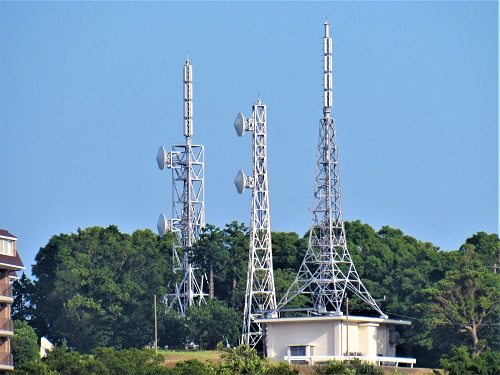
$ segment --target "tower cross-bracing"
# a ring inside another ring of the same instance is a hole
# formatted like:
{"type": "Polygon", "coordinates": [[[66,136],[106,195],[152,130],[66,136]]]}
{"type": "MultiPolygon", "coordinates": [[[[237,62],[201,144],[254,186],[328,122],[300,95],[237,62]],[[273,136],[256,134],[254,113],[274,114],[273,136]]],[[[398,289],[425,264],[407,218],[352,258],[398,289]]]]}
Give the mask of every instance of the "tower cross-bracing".
{"type": "Polygon", "coordinates": [[[325,35],[323,39],[324,58],[323,75],[324,79],[323,92],[324,101],[323,110],[323,117],[320,121],[319,132],[319,139],[317,149],[315,182],[311,225],[307,251],[294,282],[285,294],[279,304],[279,308],[283,308],[291,300],[299,294],[309,294],[313,305],[312,309],[315,313],[322,314],[330,313],[342,315],[341,309],[343,301],[348,290],[354,293],[369,306],[385,317],[385,315],[371,296],[360,279],[348,250],[347,245],[342,211],[338,151],[335,133],[335,120],[331,117],[332,97],[332,40],[329,35],[329,23],[325,22],[325,35]]]}
{"type": "Polygon", "coordinates": [[[191,138],[193,134],[193,106],[192,67],[187,58],[183,70],[184,102],[184,129],[185,143],[173,145],[172,151],[168,152],[161,146],[156,157],[160,170],[166,166],[172,170],[172,208],[173,218],[168,221],[162,213],[159,218],[157,227],[161,236],[170,231],[176,234],[173,246],[173,266],[174,272],[179,272],[183,275],[180,284],[175,284],[175,292],[164,297],[168,307],[168,311],[175,309],[179,316],[185,316],[187,309],[195,303],[203,301],[206,295],[203,291],[203,275],[200,282],[197,281],[194,273],[195,269],[189,260],[193,244],[199,237],[204,224],[204,146],[191,143],[191,138]]]}
{"type": "Polygon", "coordinates": [[[253,348],[263,343],[264,352],[266,347],[263,326],[254,319],[276,314],[276,300],[273,270],[268,182],[267,168],[266,111],[266,105],[262,104],[259,98],[257,103],[252,106],[252,118],[246,119],[239,113],[234,124],[237,133],[240,138],[245,131],[251,131],[253,135],[253,177],[247,177],[240,169],[234,182],[240,195],[245,188],[252,188],[252,195],[249,253],[247,281],[241,343],[246,344],[253,348]]]}

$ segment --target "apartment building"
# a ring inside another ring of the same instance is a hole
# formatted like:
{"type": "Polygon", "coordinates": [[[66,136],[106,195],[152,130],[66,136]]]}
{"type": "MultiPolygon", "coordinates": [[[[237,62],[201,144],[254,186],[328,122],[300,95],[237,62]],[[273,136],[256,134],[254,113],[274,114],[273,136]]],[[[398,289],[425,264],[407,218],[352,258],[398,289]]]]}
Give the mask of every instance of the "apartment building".
{"type": "Polygon", "coordinates": [[[16,248],[17,238],[6,230],[0,229],[0,374],[8,372],[13,370],[13,359],[10,346],[10,338],[14,335],[11,314],[11,304],[14,302],[11,281],[17,278],[16,272],[25,269],[16,248]]]}

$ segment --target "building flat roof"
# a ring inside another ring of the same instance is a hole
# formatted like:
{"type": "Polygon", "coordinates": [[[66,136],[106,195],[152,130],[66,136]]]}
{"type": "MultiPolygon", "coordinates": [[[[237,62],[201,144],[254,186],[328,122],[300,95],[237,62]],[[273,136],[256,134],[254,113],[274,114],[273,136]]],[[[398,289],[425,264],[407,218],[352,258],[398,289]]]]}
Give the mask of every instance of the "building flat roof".
{"type": "Polygon", "coordinates": [[[292,323],[313,322],[336,321],[347,321],[355,323],[374,323],[383,324],[406,325],[411,325],[410,321],[372,317],[355,316],[349,315],[348,319],[346,315],[322,315],[318,316],[291,317],[275,318],[266,318],[256,319],[256,322],[270,324],[292,323]]]}

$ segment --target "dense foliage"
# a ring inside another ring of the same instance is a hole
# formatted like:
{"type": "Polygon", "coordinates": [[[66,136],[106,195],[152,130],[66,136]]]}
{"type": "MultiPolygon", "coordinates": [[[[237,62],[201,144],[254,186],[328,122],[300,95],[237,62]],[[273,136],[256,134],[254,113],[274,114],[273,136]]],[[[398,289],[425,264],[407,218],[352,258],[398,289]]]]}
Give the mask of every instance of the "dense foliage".
{"type": "Polygon", "coordinates": [[[97,347],[108,347],[123,348],[142,347],[150,342],[153,334],[153,299],[153,294],[164,295],[172,278],[171,253],[171,241],[169,235],[161,239],[150,230],[137,230],[132,235],[120,233],[116,225],[107,228],[95,227],[79,230],[76,234],[53,236],[45,247],[41,248],[36,257],[32,272],[37,279],[32,285],[24,278],[14,285],[15,289],[28,290],[29,308],[28,315],[22,308],[26,302],[20,303],[27,296],[16,296],[13,312],[14,318],[30,318],[30,323],[36,330],[39,336],[45,336],[55,342],[67,341],[68,345],[83,352],[88,352],[97,347]]]}
{"type": "Polygon", "coordinates": [[[86,375],[90,374],[109,375],[153,375],[172,374],[169,370],[162,365],[164,360],[162,355],[156,355],[154,350],[147,350],[129,349],[117,351],[111,348],[97,348],[93,350],[92,355],[85,354],[81,354],[76,351],[68,350],[65,344],[60,347],[54,347],[42,361],[36,361],[28,362],[16,368],[13,374],[34,375],[50,375],[54,374],[73,375],[86,375]]]}
{"type": "MultiPolygon", "coordinates": [[[[172,236],[159,237],[148,230],[138,230],[131,235],[120,233],[116,225],[107,228],[93,227],[69,235],[63,234],[52,237],[47,245],[40,249],[33,267],[34,281],[24,276],[16,283],[13,310],[16,318],[29,321],[39,335],[61,344],[65,339],[70,347],[89,354],[97,347],[122,348],[140,348],[153,342],[153,295],[162,296],[171,291],[179,276],[172,272],[172,236]]],[[[500,258],[500,246],[497,234],[475,233],[457,251],[440,251],[437,247],[404,234],[401,230],[384,226],[378,232],[367,224],[355,221],[345,223],[348,247],[360,277],[372,295],[391,318],[411,320],[413,325],[400,329],[399,355],[415,357],[419,366],[437,367],[441,359],[445,354],[448,362],[457,359],[455,347],[467,346],[472,360],[479,360],[488,355],[495,357],[500,346],[500,273],[496,273],[500,258]]],[[[158,307],[159,344],[173,349],[185,347],[186,343],[193,341],[204,349],[214,349],[219,341],[236,347],[241,326],[245,292],[248,250],[248,227],[233,221],[221,229],[208,224],[193,249],[192,260],[198,267],[198,272],[208,275],[211,303],[193,306],[183,320],[166,313],[164,304],[158,307]]],[[[273,232],[272,237],[276,292],[278,301],[292,282],[307,248],[307,233],[303,238],[295,233],[273,232]]],[[[374,314],[355,298],[349,298],[350,314],[374,314]]],[[[307,296],[298,296],[290,302],[290,307],[305,307],[309,302],[307,296]]]]}
{"type": "Polygon", "coordinates": [[[13,355],[14,365],[16,367],[24,363],[35,360],[39,358],[39,350],[37,342],[38,338],[33,328],[25,321],[15,320],[13,323],[14,335],[11,339],[11,351],[13,355]]]}
{"type": "MultiPolygon", "coordinates": [[[[255,350],[245,345],[224,350],[219,346],[221,360],[214,363],[210,361],[202,362],[196,358],[178,362],[172,369],[163,365],[163,358],[161,354],[156,355],[154,350],[139,350],[135,349],[117,350],[109,348],[95,348],[90,356],[69,350],[64,344],[60,347],[55,347],[43,361],[27,362],[15,369],[13,375],[53,375],[57,374],[70,375],[85,375],[89,374],[102,375],[224,375],[299,375],[299,369],[293,365],[289,365],[284,362],[272,363],[265,359],[261,359],[255,350]]],[[[310,372],[311,374],[326,375],[380,375],[384,373],[374,365],[357,359],[349,362],[332,361],[325,364],[316,366],[310,372]]]]}

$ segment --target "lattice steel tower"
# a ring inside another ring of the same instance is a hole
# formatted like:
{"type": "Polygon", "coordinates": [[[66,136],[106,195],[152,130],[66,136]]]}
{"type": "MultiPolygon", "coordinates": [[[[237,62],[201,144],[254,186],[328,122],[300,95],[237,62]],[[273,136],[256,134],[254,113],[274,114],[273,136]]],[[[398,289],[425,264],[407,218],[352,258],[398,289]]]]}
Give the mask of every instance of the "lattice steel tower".
{"type": "Polygon", "coordinates": [[[169,220],[161,213],[157,226],[161,237],[168,231],[174,232],[176,236],[173,247],[173,266],[174,272],[182,272],[183,276],[181,282],[175,286],[175,293],[164,296],[169,310],[175,309],[180,316],[185,316],[186,310],[196,302],[202,302],[207,295],[203,291],[203,275],[199,284],[194,273],[195,269],[189,261],[192,246],[199,237],[204,224],[204,146],[190,143],[193,132],[193,105],[192,68],[187,57],[183,70],[184,102],[184,128],[185,144],[173,144],[172,151],[168,152],[161,146],[158,152],[157,157],[158,166],[162,171],[166,165],[172,172],[172,204],[173,218],[169,220]]]}
{"type": "Polygon", "coordinates": [[[348,251],[342,213],[338,151],[335,135],[335,122],[331,116],[332,98],[332,40],[329,35],[329,23],[325,21],[325,35],[323,39],[324,55],[323,117],[320,121],[316,163],[316,169],[312,219],[307,251],[298,273],[293,283],[280,302],[279,308],[283,308],[292,299],[299,294],[310,294],[313,305],[312,310],[319,314],[329,314],[342,315],[341,308],[348,289],[358,296],[373,309],[386,317],[361,281],[348,251]]]}
{"type": "Polygon", "coordinates": [[[252,205],[250,229],[250,238],[248,268],[244,315],[241,344],[247,344],[253,348],[261,344],[265,352],[265,331],[260,323],[256,323],[254,319],[276,314],[276,300],[273,271],[269,200],[267,168],[266,113],[266,105],[262,104],[259,98],[257,103],[252,106],[252,118],[246,119],[239,113],[234,124],[237,134],[241,137],[245,131],[253,131],[253,176],[248,178],[240,169],[235,179],[235,184],[240,195],[247,188],[252,188],[252,205]]]}

